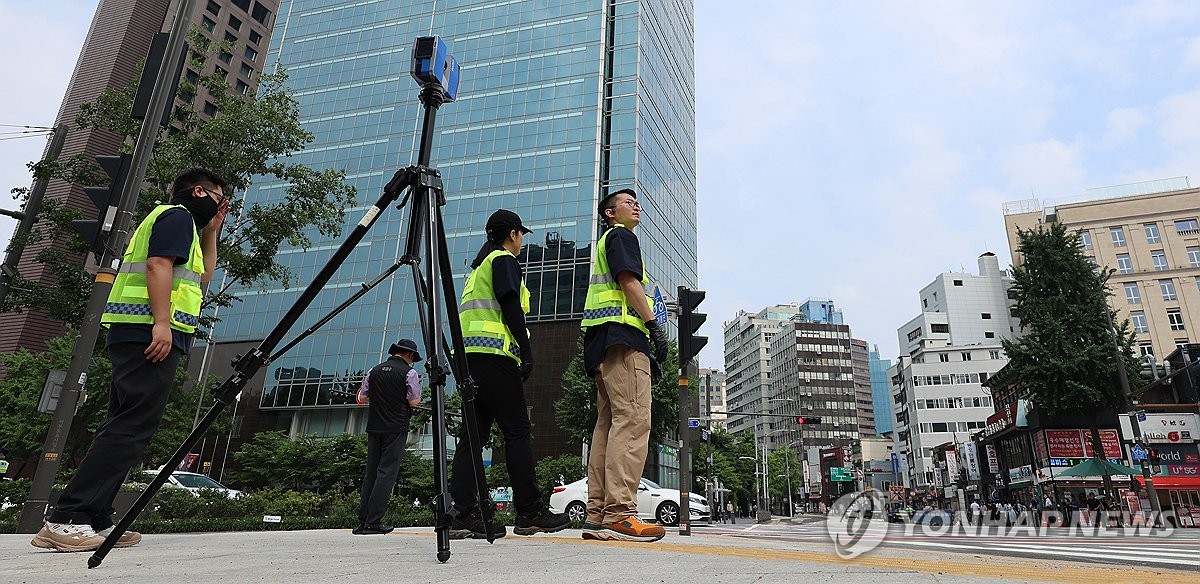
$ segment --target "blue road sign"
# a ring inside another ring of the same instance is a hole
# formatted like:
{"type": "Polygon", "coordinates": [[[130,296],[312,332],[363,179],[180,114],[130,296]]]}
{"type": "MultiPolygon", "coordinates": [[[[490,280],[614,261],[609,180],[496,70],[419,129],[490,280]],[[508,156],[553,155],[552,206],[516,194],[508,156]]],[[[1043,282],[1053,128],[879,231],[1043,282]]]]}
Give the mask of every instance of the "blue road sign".
{"type": "Polygon", "coordinates": [[[700,435],[701,433],[701,440],[708,440],[709,434],[710,433],[706,430],[702,429],[700,435]]]}
{"type": "Polygon", "coordinates": [[[1146,412],[1139,411],[1138,413],[1137,411],[1137,418],[1139,422],[1144,422],[1148,419],[1147,418],[1146,412]]]}
{"type": "Polygon", "coordinates": [[[1136,461],[1143,460],[1147,459],[1147,454],[1143,446],[1139,444],[1135,444],[1131,451],[1132,459],[1136,461]]]}
{"type": "Polygon", "coordinates": [[[654,312],[656,320],[660,326],[666,326],[668,314],[666,304],[663,297],[661,287],[655,284],[653,297],[654,303],[654,312]]]}
{"type": "Polygon", "coordinates": [[[892,472],[894,473],[898,473],[900,469],[899,466],[899,462],[897,453],[893,452],[890,457],[891,458],[892,472]]]}
{"type": "Polygon", "coordinates": [[[699,428],[701,420],[698,418],[688,418],[688,428],[699,428]]]}

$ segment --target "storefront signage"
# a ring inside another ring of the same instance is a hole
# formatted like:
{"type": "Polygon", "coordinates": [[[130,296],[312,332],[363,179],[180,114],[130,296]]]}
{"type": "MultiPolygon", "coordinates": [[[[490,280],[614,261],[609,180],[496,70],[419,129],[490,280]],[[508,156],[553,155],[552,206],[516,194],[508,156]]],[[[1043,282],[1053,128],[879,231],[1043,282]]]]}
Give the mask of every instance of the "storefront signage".
{"type": "MultiPolygon", "coordinates": [[[[1093,457],[1091,430],[1085,429],[1069,429],[1065,430],[1045,430],[1045,439],[1050,459],[1080,459],[1093,457]]],[[[1111,459],[1121,459],[1122,453],[1119,436],[1116,430],[1104,429],[1099,431],[1105,457],[1111,459]]]]}
{"type": "Polygon", "coordinates": [[[959,477],[959,471],[958,456],[956,452],[952,450],[945,451],[946,461],[946,467],[948,476],[948,480],[952,483],[956,481],[959,477]]]}
{"type": "Polygon", "coordinates": [[[1033,474],[1032,465],[1024,465],[1010,470],[1008,469],[1009,483],[1013,484],[1032,481],[1033,474]]]}
{"type": "Polygon", "coordinates": [[[980,465],[977,454],[975,442],[967,441],[958,445],[960,457],[960,461],[965,468],[967,473],[967,479],[973,481],[977,481],[981,479],[980,465]]]}
{"type": "Polygon", "coordinates": [[[988,463],[988,469],[990,474],[998,474],[1000,471],[997,452],[994,444],[989,443],[985,445],[985,449],[988,463]]]}
{"type": "MultiPolygon", "coordinates": [[[[1190,413],[1179,414],[1147,413],[1145,421],[1139,422],[1139,427],[1142,433],[1143,440],[1148,443],[1163,444],[1189,444],[1200,440],[1200,414],[1190,413]]],[[[1127,416],[1121,416],[1120,420],[1122,435],[1128,440],[1135,439],[1127,416]]]]}
{"type": "Polygon", "coordinates": [[[1002,410],[991,415],[986,419],[985,426],[980,435],[982,439],[986,440],[1006,430],[1015,424],[1017,412],[1017,404],[1013,403],[1002,410]]]}

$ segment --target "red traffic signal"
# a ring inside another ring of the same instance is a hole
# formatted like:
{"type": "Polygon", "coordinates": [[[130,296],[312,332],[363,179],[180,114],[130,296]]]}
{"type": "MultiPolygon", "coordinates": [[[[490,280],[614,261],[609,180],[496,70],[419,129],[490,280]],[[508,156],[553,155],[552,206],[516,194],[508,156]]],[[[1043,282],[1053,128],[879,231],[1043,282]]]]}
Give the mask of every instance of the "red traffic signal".
{"type": "Polygon", "coordinates": [[[821,417],[817,416],[797,416],[795,419],[796,423],[801,425],[810,424],[818,424],[822,421],[821,417]]]}

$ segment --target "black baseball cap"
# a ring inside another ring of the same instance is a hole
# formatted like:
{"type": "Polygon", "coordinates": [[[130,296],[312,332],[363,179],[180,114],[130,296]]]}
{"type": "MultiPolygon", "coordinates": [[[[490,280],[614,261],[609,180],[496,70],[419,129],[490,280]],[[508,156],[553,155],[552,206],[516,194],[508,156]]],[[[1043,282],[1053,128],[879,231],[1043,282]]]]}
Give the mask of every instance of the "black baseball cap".
{"type": "Polygon", "coordinates": [[[489,232],[494,232],[498,231],[506,233],[513,230],[519,230],[526,234],[531,233],[532,230],[524,226],[520,217],[517,213],[504,209],[499,209],[492,214],[487,221],[485,229],[489,232]]]}
{"type": "Polygon", "coordinates": [[[403,352],[410,352],[414,354],[414,362],[422,361],[422,357],[419,353],[416,343],[412,340],[408,339],[401,339],[396,343],[392,344],[389,349],[389,354],[393,354],[403,352]]]}
{"type": "Polygon", "coordinates": [[[620,194],[628,194],[636,199],[638,194],[631,188],[624,188],[603,196],[598,205],[598,210],[602,215],[604,210],[608,205],[608,202],[614,197],[620,194]]]}

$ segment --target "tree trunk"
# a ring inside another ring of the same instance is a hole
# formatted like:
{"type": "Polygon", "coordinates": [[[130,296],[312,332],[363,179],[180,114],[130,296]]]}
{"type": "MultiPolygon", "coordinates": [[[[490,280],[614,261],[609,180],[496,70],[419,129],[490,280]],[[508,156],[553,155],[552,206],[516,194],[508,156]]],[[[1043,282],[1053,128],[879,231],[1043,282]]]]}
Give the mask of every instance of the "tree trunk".
{"type": "MultiPolygon", "coordinates": [[[[1107,460],[1103,450],[1102,443],[1097,422],[1093,421],[1091,428],[1091,439],[1094,458],[1102,462],[1107,460]]],[[[1103,493],[1111,498],[1115,496],[1113,489],[1111,478],[1106,470],[1102,470],[1103,493]]]]}

